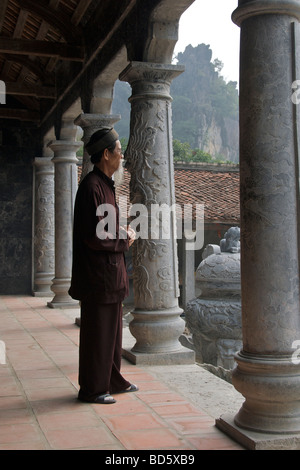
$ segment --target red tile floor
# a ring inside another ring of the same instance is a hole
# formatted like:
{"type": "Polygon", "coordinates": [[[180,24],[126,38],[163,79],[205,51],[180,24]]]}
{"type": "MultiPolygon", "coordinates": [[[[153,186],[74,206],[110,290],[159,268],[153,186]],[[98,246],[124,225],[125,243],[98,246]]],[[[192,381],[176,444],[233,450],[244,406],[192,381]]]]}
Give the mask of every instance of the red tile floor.
{"type": "Polygon", "coordinates": [[[241,446],[232,440],[215,427],[213,418],[191,404],[181,395],[159,381],[151,372],[151,368],[146,370],[123,360],[122,371],[129,381],[139,384],[139,392],[116,395],[117,403],[110,405],[97,405],[81,403],[77,399],[78,386],[77,382],[79,329],[63,310],[47,308],[45,299],[32,297],[4,296],[0,298],[0,360],[0,422],[0,450],[80,450],[95,449],[111,451],[116,450],[240,450],[241,446]]]}

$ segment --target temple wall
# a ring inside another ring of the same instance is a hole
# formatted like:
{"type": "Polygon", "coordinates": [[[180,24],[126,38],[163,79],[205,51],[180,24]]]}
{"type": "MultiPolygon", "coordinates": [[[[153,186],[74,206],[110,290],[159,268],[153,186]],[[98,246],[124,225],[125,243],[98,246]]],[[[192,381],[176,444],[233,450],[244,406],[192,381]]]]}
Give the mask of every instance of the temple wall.
{"type": "Polygon", "coordinates": [[[32,191],[33,179],[32,160],[33,140],[30,132],[19,127],[14,128],[10,125],[7,129],[2,126],[0,138],[0,221],[0,294],[31,294],[32,248],[32,191]]]}

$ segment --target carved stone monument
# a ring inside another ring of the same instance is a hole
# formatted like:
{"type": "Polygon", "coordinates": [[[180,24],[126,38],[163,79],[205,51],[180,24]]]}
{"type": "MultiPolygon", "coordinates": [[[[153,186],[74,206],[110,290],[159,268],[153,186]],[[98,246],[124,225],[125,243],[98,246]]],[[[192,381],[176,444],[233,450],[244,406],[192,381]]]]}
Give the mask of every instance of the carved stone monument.
{"type": "Polygon", "coordinates": [[[232,227],[226,233],[219,246],[215,245],[209,245],[205,248],[202,261],[197,269],[196,278],[197,288],[201,290],[199,297],[189,302],[185,313],[187,326],[192,335],[192,339],[197,361],[230,370],[234,367],[234,354],[241,348],[242,342],[241,315],[240,259],[240,231],[238,227],[232,227]]]}

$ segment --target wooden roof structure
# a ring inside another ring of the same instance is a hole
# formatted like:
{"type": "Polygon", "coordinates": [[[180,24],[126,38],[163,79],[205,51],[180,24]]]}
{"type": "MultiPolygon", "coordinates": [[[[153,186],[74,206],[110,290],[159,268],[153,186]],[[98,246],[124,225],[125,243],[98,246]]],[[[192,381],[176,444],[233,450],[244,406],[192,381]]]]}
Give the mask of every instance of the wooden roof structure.
{"type": "MultiPolygon", "coordinates": [[[[0,94],[5,87],[5,104],[1,100],[0,119],[11,119],[30,122],[42,127],[53,126],[58,115],[65,111],[76,97],[85,95],[89,83],[104,70],[111,58],[126,44],[128,60],[143,60],[142,56],[149,31],[149,23],[153,10],[161,8],[161,4],[173,4],[167,0],[38,0],[1,0],[0,7],[0,78],[2,87],[0,94]]],[[[178,18],[192,1],[178,0],[172,11],[178,18]]],[[[170,5],[166,5],[165,12],[170,11],[170,5]]]]}

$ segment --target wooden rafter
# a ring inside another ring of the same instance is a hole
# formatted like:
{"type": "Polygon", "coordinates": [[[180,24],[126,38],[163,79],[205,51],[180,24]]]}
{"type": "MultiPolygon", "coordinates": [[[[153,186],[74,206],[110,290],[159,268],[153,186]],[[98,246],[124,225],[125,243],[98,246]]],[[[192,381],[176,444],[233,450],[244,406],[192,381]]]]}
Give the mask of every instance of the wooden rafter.
{"type": "Polygon", "coordinates": [[[7,53],[21,55],[28,55],[44,57],[57,57],[64,60],[77,61],[83,62],[84,58],[84,49],[79,46],[72,46],[62,43],[56,43],[48,41],[27,40],[19,39],[13,39],[0,37],[0,53],[7,53]]]}
{"type": "Polygon", "coordinates": [[[7,8],[8,0],[2,0],[0,3],[0,32],[2,31],[2,27],[4,22],[5,14],[7,8]]]}
{"type": "Polygon", "coordinates": [[[41,127],[48,121],[57,119],[56,112],[61,113],[64,107],[69,105],[73,95],[79,91],[85,78],[97,73],[93,66],[95,62],[97,69],[102,70],[102,61],[107,62],[107,50],[116,55],[122,43],[121,38],[113,39],[123,22],[134,8],[137,0],[114,0],[114,5],[108,0],[0,0],[0,79],[6,86],[7,104],[0,106],[1,112],[0,117],[6,119],[18,119],[24,121],[38,121],[41,127]],[[96,60],[101,54],[101,64],[96,60]]]}
{"type": "Polygon", "coordinates": [[[80,28],[75,26],[70,23],[70,18],[66,15],[61,12],[60,11],[58,15],[58,11],[50,7],[48,1],[44,0],[40,0],[37,2],[34,0],[15,0],[19,5],[22,10],[28,11],[37,16],[48,23],[50,26],[59,31],[62,36],[69,44],[77,43],[81,40],[82,36],[80,28]]]}
{"type": "Polygon", "coordinates": [[[86,12],[92,0],[80,0],[80,1],[76,9],[73,14],[72,19],[72,23],[77,26],[80,22],[82,18],[86,12]]]}
{"type": "Polygon", "coordinates": [[[22,109],[16,109],[10,108],[0,107],[0,119],[15,119],[23,121],[39,122],[39,113],[34,111],[22,109]]]}
{"type": "Polygon", "coordinates": [[[43,98],[54,99],[56,96],[55,87],[40,86],[32,85],[27,85],[10,82],[6,82],[6,95],[25,96],[32,96],[38,98],[43,98]]]}
{"type": "Polygon", "coordinates": [[[32,60],[28,59],[28,57],[21,55],[7,54],[5,56],[7,60],[12,62],[14,63],[18,63],[23,66],[25,67],[37,77],[41,80],[43,81],[47,80],[48,82],[52,81],[53,78],[51,74],[45,72],[40,65],[32,60]]]}

